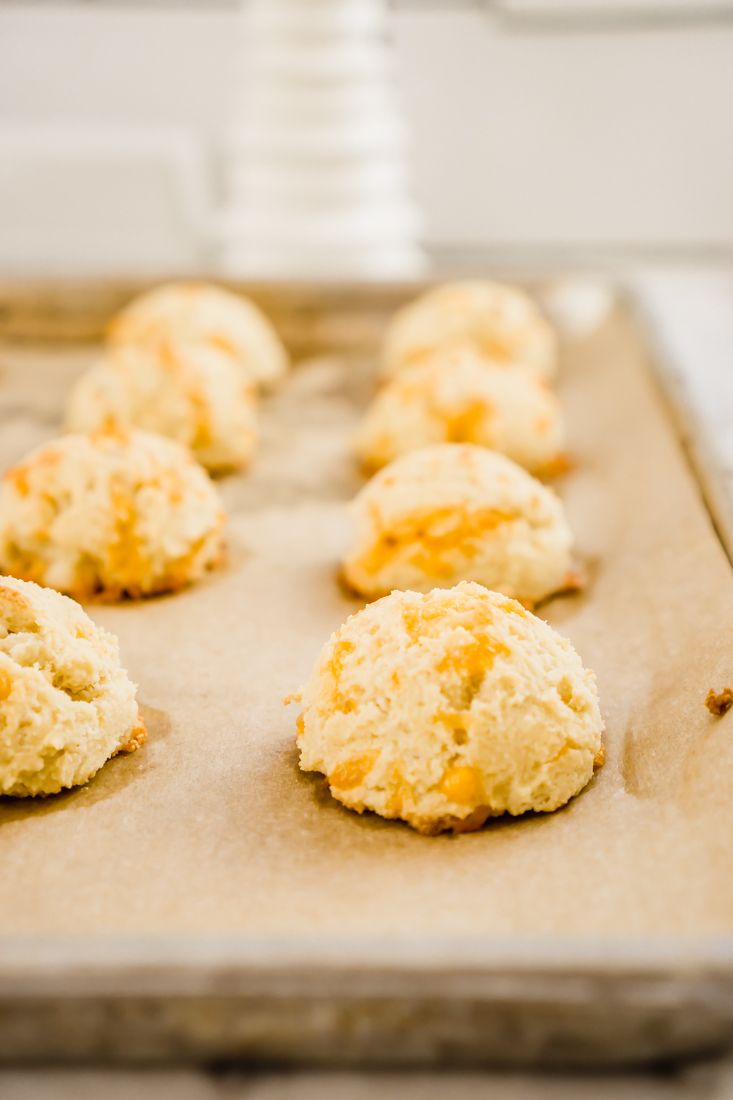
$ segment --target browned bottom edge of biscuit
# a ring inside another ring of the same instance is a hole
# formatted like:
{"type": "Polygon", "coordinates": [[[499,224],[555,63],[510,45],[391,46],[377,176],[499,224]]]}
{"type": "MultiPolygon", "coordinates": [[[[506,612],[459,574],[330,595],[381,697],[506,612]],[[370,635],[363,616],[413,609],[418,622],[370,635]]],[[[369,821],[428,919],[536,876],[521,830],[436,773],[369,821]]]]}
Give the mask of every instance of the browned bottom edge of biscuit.
{"type": "Polygon", "coordinates": [[[140,716],[137,724],[130,733],[127,740],[116,750],[120,753],[130,753],[134,752],[146,742],[148,735],[146,727],[143,719],[140,716]]]}

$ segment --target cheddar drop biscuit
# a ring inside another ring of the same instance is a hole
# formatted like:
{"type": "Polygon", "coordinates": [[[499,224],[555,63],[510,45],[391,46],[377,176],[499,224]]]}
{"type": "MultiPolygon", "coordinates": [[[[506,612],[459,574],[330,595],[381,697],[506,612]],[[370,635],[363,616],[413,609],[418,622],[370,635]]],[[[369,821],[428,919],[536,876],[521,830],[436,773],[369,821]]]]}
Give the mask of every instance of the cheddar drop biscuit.
{"type": "Polygon", "coordinates": [[[468,345],[487,357],[505,365],[521,363],[542,377],[551,378],[557,370],[557,349],[554,331],[529,296],[521,290],[487,281],[470,280],[442,285],[430,290],[397,312],[386,332],[382,357],[382,375],[389,377],[410,364],[421,361],[439,347],[468,345]]]}
{"type": "Polygon", "coordinates": [[[532,605],[571,584],[571,534],[558,496],[507,458],[471,444],[442,444],[411,452],[378,472],[350,505],[356,534],[342,565],[343,579],[355,592],[372,599],[398,588],[427,591],[434,587],[448,587],[469,579],[532,605]]]}
{"type": "Polygon", "coordinates": [[[245,468],[250,461],[256,444],[255,388],[228,355],[212,346],[164,340],[157,345],[112,348],[77,381],[70,394],[67,411],[67,427],[72,431],[95,431],[112,422],[156,432],[188,446],[200,463],[213,472],[245,468]]]}
{"type": "Polygon", "coordinates": [[[334,797],[356,812],[371,810],[384,817],[403,819],[422,833],[477,830],[490,816],[554,811],[586,786],[602,756],[602,722],[594,677],[585,667],[570,643],[514,600],[466,582],[451,590],[435,590],[426,595],[396,591],[352,616],[327,642],[307,683],[297,697],[302,703],[298,740],[301,769],[323,773],[334,797]]]}
{"type": "Polygon", "coordinates": [[[273,326],[260,309],[247,298],[216,286],[202,283],[175,283],[160,286],[136,298],[115,317],[109,326],[108,337],[112,344],[158,344],[161,339],[172,339],[182,342],[202,343],[227,353],[238,363],[252,381],[264,389],[270,388],[283,378],[288,368],[287,354],[273,326]]]}
{"type": "Polygon", "coordinates": [[[563,420],[558,399],[534,371],[519,365],[508,371],[469,347],[438,350],[424,362],[405,367],[381,389],[367,412],[356,437],[355,450],[363,468],[368,471],[377,470],[399,456],[421,447],[440,442],[470,442],[498,451],[534,473],[550,473],[561,466],[565,437],[563,420]]]}
{"type": "Polygon", "coordinates": [[[86,782],[116,753],[133,751],[145,740],[145,729],[139,715],[135,688],[120,663],[117,640],[90,620],[77,603],[56,592],[10,577],[0,578],[0,794],[18,796],[46,795],[86,782]]]}
{"type": "Polygon", "coordinates": [[[58,589],[80,599],[138,597],[174,590],[196,580],[222,558],[225,517],[220,498],[211,480],[185,448],[161,436],[118,428],[93,434],[71,434],[36,449],[6,474],[0,487],[0,571],[58,589]]]}

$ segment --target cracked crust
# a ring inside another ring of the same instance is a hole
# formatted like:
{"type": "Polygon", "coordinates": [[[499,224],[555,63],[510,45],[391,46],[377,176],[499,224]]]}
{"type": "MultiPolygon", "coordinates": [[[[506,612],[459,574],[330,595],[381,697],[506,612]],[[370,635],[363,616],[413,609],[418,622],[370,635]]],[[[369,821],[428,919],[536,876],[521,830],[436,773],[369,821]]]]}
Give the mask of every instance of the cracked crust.
{"type": "Polygon", "coordinates": [[[111,322],[108,328],[108,341],[112,346],[152,346],[163,340],[174,339],[182,344],[203,346],[227,355],[249,379],[262,389],[270,389],[279,383],[288,371],[289,364],[286,350],[269,319],[249,298],[209,283],[195,282],[181,282],[160,285],[134,299],[111,322]]]}
{"type": "Polygon", "coordinates": [[[509,369],[469,348],[448,347],[436,351],[427,361],[407,367],[380,389],[366,413],[356,434],[354,447],[362,469],[372,473],[404,454],[439,442],[471,443],[502,454],[537,476],[557,472],[563,466],[564,424],[559,399],[532,370],[520,365],[509,369]]]}
{"type": "Polygon", "coordinates": [[[110,424],[91,434],[71,434],[38,448],[6,475],[0,489],[0,567],[8,574],[54,588],[81,600],[113,601],[123,598],[139,598],[175,591],[194,581],[219,564],[223,554],[226,517],[216,487],[186,449],[166,438],[110,424]]]}
{"type": "Polygon", "coordinates": [[[107,760],[121,752],[132,752],[143,744],[147,733],[137,705],[135,687],[120,664],[117,640],[95,624],[73,600],[57,592],[14,578],[4,577],[0,579],[0,695],[3,721],[0,725],[0,794],[24,797],[47,795],[87,782],[107,760]]]}
{"type": "Polygon", "coordinates": [[[533,606],[559,592],[577,588],[581,580],[572,563],[572,537],[561,502],[554,492],[507,458],[472,444],[442,443],[406,454],[379,472],[358,494],[351,506],[355,536],[342,562],[342,575],[348,589],[371,600],[398,589],[426,592],[437,586],[449,588],[463,580],[476,582],[533,606]]]}
{"type": "Polygon", "coordinates": [[[383,377],[391,377],[411,364],[422,362],[439,348],[468,346],[510,369],[517,363],[529,368],[542,378],[551,379],[557,372],[557,339],[553,329],[531,298],[520,289],[484,280],[468,279],[431,288],[396,313],[386,329],[382,353],[381,373],[383,377]]]}
{"type": "Polygon", "coordinates": [[[306,686],[286,700],[303,703],[296,730],[302,770],[323,773],[333,797],[358,813],[369,810],[389,819],[402,819],[422,833],[478,830],[491,815],[552,811],[567,802],[586,784],[603,761],[602,724],[593,674],[584,669],[571,644],[513,600],[467,582],[450,590],[437,589],[427,595],[397,591],[353,615],[328,641],[306,686]]]}
{"type": "Polygon", "coordinates": [[[255,389],[227,354],[215,348],[165,339],[148,347],[122,347],[109,349],[75,384],[68,399],[66,420],[68,430],[80,432],[107,430],[114,424],[156,432],[188,447],[205,468],[218,473],[247,467],[253,455],[256,441],[255,389]]]}

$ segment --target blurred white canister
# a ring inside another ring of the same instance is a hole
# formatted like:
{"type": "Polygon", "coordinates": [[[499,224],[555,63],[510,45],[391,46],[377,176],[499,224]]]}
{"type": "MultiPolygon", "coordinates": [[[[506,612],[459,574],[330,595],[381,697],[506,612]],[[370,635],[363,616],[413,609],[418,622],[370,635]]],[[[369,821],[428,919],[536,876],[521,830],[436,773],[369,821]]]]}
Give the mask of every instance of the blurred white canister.
{"type": "Polygon", "coordinates": [[[408,135],[399,107],[387,29],[388,16],[384,0],[251,0],[241,5],[242,73],[234,119],[227,139],[225,174],[226,200],[219,228],[220,261],[228,275],[285,278],[399,278],[419,275],[425,266],[419,242],[421,226],[409,179],[408,135]]]}

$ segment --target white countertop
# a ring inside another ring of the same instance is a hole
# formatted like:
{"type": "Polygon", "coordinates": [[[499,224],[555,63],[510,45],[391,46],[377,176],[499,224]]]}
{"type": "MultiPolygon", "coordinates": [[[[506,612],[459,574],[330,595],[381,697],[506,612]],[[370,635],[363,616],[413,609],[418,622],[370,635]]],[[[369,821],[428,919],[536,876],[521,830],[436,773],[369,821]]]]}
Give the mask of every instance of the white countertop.
{"type": "Polygon", "coordinates": [[[709,506],[729,553],[733,559],[733,270],[645,271],[629,280],[653,333],[661,363],[679,415],[682,434],[704,489],[709,506]]]}

